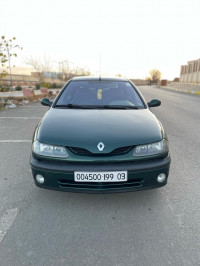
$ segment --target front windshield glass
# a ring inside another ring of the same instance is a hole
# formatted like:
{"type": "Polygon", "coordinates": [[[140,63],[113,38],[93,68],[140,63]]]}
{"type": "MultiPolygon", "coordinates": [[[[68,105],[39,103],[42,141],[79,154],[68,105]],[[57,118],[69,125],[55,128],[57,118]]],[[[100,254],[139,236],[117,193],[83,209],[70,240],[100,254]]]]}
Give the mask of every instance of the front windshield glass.
{"type": "Polygon", "coordinates": [[[144,105],[140,97],[133,87],[130,82],[126,81],[105,81],[99,80],[95,81],[93,80],[91,81],[71,81],[67,86],[63,93],[61,95],[56,104],[56,107],[66,107],[80,106],[96,107],[115,107],[113,106],[120,107],[127,107],[132,108],[130,107],[144,108],[144,105]]]}

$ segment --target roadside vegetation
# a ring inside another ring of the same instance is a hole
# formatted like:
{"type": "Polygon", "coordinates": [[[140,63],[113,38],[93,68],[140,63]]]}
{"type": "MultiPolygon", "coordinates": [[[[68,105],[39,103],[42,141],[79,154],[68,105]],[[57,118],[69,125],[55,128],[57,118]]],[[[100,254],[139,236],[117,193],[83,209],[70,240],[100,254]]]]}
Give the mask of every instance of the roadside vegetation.
{"type": "MultiPolygon", "coordinates": [[[[6,76],[11,68],[11,60],[13,57],[17,57],[16,49],[21,50],[24,49],[19,45],[18,45],[16,41],[16,37],[13,37],[7,40],[5,36],[1,36],[0,39],[0,86],[2,77],[6,76]]],[[[14,68],[14,65],[13,66],[14,68]]],[[[5,88],[4,89],[5,91],[5,88]]]]}
{"type": "MultiPolygon", "coordinates": [[[[45,88],[49,89],[55,88],[61,88],[66,82],[66,81],[75,76],[91,75],[90,69],[86,68],[79,67],[75,65],[67,59],[57,62],[53,62],[50,58],[45,56],[41,59],[31,56],[25,60],[26,64],[34,68],[36,72],[36,76],[38,77],[38,82],[30,88],[35,89],[45,88]],[[48,79],[52,79],[58,82],[47,82],[48,79]]],[[[13,86],[11,68],[11,66],[14,67],[11,63],[12,58],[18,56],[16,51],[24,49],[16,42],[16,37],[9,38],[8,40],[5,36],[1,36],[0,39],[0,92],[7,92],[13,89],[19,91],[23,89],[23,85],[13,86]],[[2,79],[9,75],[10,82],[9,85],[4,83],[2,79]]]]}
{"type": "Polygon", "coordinates": [[[162,75],[163,74],[159,71],[161,70],[156,69],[152,69],[152,71],[151,69],[149,73],[150,75],[145,79],[149,81],[149,85],[151,85],[156,84],[156,86],[161,79],[162,75]]]}

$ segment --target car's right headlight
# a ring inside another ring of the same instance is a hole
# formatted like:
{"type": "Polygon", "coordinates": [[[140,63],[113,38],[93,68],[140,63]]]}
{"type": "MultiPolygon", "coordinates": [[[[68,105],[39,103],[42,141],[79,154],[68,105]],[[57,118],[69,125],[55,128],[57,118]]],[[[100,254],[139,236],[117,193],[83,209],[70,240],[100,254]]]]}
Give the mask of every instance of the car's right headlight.
{"type": "Polygon", "coordinates": [[[148,156],[156,155],[164,153],[167,153],[169,151],[167,141],[165,139],[161,140],[161,141],[149,144],[141,145],[135,147],[133,151],[133,156],[137,157],[148,156]]]}
{"type": "Polygon", "coordinates": [[[33,152],[39,155],[44,156],[53,157],[62,158],[66,158],[68,157],[68,153],[65,147],[59,146],[50,145],[48,144],[42,143],[36,140],[33,144],[32,148],[33,152]]]}

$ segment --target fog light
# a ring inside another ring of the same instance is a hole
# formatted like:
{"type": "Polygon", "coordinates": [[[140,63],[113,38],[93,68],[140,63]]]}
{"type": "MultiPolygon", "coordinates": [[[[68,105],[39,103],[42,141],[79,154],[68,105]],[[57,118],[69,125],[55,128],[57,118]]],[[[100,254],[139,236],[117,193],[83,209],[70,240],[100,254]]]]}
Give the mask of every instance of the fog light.
{"type": "Polygon", "coordinates": [[[38,173],[35,177],[38,183],[40,183],[41,184],[45,182],[43,181],[45,181],[43,176],[39,174],[38,173]]]}
{"type": "Polygon", "coordinates": [[[164,173],[162,173],[158,175],[157,180],[160,184],[161,183],[165,181],[166,179],[166,174],[164,173]]]}

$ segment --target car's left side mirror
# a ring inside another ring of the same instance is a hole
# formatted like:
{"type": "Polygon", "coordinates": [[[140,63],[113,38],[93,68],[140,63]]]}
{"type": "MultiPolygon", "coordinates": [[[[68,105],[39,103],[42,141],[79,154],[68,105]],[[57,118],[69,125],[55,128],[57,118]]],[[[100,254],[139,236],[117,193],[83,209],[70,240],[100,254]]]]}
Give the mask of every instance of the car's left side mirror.
{"type": "Polygon", "coordinates": [[[47,98],[42,98],[41,100],[41,104],[45,106],[51,106],[53,102],[52,102],[47,98]]]}
{"type": "Polygon", "coordinates": [[[161,101],[156,99],[151,100],[148,104],[148,107],[152,108],[150,107],[156,107],[161,105],[161,101]]]}

